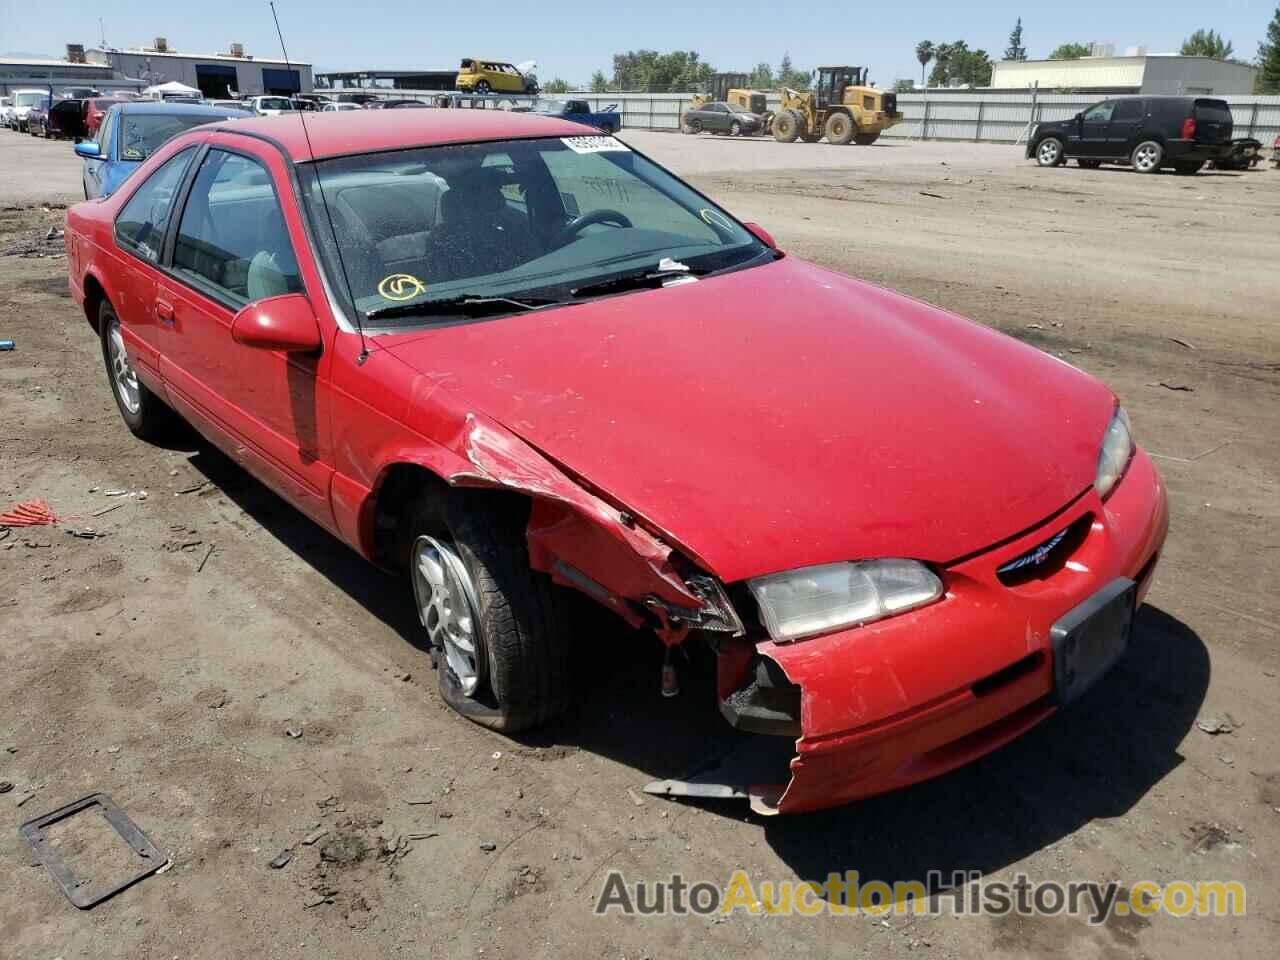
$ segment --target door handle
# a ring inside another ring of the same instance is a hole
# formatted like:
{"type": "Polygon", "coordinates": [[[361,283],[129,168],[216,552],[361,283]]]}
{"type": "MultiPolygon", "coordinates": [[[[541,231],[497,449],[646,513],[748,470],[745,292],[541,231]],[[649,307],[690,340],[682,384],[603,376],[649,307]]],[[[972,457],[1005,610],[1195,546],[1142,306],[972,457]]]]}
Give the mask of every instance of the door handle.
{"type": "Polygon", "coordinates": [[[161,323],[172,326],[174,324],[175,314],[173,305],[165,301],[157,300],[155,306],[156,314],[161,323]]]}

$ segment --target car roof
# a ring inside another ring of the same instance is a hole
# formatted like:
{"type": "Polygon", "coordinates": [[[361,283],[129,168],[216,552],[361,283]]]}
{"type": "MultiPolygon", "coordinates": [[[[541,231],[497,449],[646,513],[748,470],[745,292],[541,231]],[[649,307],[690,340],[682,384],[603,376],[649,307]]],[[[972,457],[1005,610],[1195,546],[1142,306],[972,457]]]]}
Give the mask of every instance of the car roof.
{"type": "Polygon", "coordinates": [[[295,162],[349,155],[445,144],[542,137],[598,135],[598,131],[580,124],[543,115],[484,109],[434,109],[392,113],[378,110],[351,111],[347,117],[323,116],[321,111],[305,114],[305,130],[299,117],[304,114],[236,120],[234,125],[222,128],[227,133],[261,137],[278,142],[295,162]]]}
{"type": "Polygon", "coordinates": [[[122,101],[116,108],[126,115],[141,114],[152,114],[174,116],[207,116],[211,119],[226,119],[226,108],[219,108],[198,104],[177,103],[161,101],[122,101]]]}

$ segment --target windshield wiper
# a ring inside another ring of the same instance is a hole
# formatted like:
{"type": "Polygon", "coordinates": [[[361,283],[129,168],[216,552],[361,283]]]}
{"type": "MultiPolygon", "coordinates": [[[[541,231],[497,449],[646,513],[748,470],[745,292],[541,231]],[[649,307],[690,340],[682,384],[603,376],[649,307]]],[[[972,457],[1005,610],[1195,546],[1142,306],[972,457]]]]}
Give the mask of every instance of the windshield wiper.
{"type": "Polygon", "coordinates": [[[518,310],[531,311],[555,306],[576,305],[572,302],[550,298],[515,298],[469,294],[452,297],[396,304],[377,308],[366,312],[365,317],[371,321],[401,317],[456,315],[475,317],[518,310]]]}
{"type": "Polygon", "coordinates": [[[703,275],[706,271],[691,270],[683,266],[678,268],[651,268],[588,284],[571,290],[571,297],[580,298],[630,290],[657,288],[681,278],[695,278],[703,275]]]}

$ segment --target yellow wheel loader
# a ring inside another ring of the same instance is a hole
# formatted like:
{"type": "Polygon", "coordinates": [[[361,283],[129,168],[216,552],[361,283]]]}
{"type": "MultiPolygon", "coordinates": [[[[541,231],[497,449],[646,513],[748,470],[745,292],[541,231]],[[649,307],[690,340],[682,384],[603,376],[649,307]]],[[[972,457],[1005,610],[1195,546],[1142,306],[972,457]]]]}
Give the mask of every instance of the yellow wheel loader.
{"type": "Polygon", "coordinates": [[[868,84],[866,68],[854,66],[819,67],[815,90],[801,92],[787,87],[780,90],[781,106],[772,119],[772,133],[779,142],[793,142],[800,138],[812,143],[825,137],[830,143],[842,145],[852,143],[867,145],[875,142],[883,131],[903,120],[903,114],[897,110],[896,95],[868,84]]]}

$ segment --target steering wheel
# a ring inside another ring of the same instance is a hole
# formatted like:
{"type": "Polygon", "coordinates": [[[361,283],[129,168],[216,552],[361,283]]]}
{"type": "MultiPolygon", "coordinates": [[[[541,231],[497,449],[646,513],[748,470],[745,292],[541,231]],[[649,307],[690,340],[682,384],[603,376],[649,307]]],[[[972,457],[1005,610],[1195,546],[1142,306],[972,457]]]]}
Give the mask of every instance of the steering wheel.
{"type": "Polygon", "coordinates": [[[624,213],[608,208],[599,208],[571,219],[560,229],[558,238],[562,243],[567,242],[588,226],[600,223],[607,223],[625,228],[633,228],[633,223],[624,213]]]}

